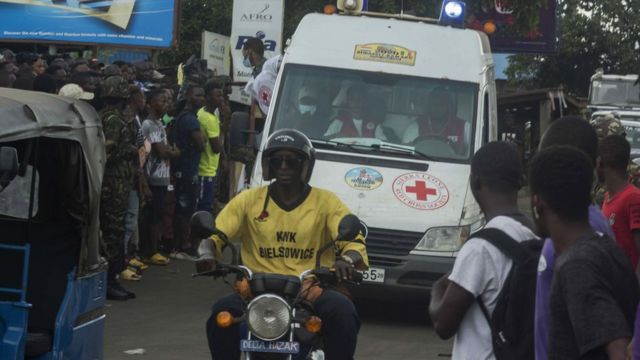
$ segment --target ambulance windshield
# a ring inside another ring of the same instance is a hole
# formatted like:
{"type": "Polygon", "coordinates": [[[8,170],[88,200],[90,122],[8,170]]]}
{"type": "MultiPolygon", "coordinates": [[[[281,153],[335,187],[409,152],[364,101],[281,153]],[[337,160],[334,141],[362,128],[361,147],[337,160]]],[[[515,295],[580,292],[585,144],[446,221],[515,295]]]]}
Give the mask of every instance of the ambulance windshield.
{"type": "Polygon", "coordinates": [[[478,85],[471,83],[351,70],[319,67],[294,64],[288,64],[283,67],[284,74],[274,111],[271,131],[286,128],[295,128],[305,133],[316,145],[341,143],[350,145],[339,148],[345,151],[378,151],[384,149],[399,156],[406,156],[414,152],[426,158],[467,162],[473,152],[473,139],[476,117],[478,85]]]}

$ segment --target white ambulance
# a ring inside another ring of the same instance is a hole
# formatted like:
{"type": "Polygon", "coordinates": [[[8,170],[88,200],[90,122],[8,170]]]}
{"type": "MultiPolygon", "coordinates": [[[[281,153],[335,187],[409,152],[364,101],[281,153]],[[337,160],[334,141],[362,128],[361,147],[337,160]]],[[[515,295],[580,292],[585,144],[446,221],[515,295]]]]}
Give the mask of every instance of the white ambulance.
{"type": "MultiPolygon", "coordinates": [[[[302,19],[286,50],[273,94],[260,149],[264,147],[268,135],[281,128],[296,128],[304,132],[315,145],[317,159],[310,185],[334,191],[369,227],[367,246],[371,269],[365,274],[366,286],[362,289],[386,292],[390,290],[410,290],[425,294],[435,280],[451,269],[458,249],[469,234],[483,225],[483,217],[469,187],[470,159],[483,144],[496,138],[496,102],[493,61],[488,40],[484,33],[425,21],[400,19],[392,15],[360,16],[309,14],[302,19]]],[[[251,187],[265,185],[259,160],[253,170],[251,187]]]]}

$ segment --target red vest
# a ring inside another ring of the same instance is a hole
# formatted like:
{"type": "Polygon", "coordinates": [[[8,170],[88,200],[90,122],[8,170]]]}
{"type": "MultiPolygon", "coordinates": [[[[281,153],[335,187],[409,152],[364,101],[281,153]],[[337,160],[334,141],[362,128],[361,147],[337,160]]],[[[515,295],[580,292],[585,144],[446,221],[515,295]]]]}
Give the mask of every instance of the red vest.
{"type": "Polygon", "coordinates": [[[439,134],[433,133],[432,129],[429,125],[429,120],[424,118],[420,118],[417,122],[419,127],[419,135],[421,136],[436,135],[444,137],[450,140],[455,143],[462,143],[464,140],[464,121],[457,118],[453,118],[449,120],[439,134]]]}
{"type": "Polygon", "coordinates": [[[336,118],[342,122],[342,127],[340,132],[340,136],[345,137],[358,137],[371,138],[375,137],[376,124],[363,118],[362,131],[362,135],[359,134],[354,122],[352,116],[348,114],[341,114],[336,118]]]}

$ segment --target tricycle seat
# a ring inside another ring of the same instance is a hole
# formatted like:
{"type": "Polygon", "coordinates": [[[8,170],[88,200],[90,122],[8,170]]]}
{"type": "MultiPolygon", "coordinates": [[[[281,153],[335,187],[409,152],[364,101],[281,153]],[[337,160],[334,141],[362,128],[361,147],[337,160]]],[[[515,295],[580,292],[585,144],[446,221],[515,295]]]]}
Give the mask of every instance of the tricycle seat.
{"type": "Polygon", "coordinates": [[[25,354],[26,358],[34,358],[46,354],[52,350],[53,338],[51,333],[43,332],[28,332],[27,335],[25,350],[25,354]]]}

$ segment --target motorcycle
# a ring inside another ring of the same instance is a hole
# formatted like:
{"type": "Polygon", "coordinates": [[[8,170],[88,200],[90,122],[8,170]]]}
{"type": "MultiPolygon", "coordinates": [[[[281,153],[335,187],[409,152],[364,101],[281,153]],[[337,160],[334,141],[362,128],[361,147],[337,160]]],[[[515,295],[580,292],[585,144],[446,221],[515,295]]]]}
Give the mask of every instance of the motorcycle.
{"type": "MultiPolygon", "coordinates": [[[[246,327],[246,336],[239,345],[245,360],[270,360],[274,359],[299,360],[324,360],[321,332],[322,320],[314,312],[312,304],[305,300],[305,293],[312,285],[325,288],[334,286],[339,282],[334,269],[320,266],[321,254],[335,246],[335,241],[353,241],[361,231],[366,239],[367,227],[354,215],[347,215],[340,221],[338,235],[335,240],[327,243],[317,252],[315,268],[307,270],[298,276],[263,273],[255,273],[247,267],[239,264],[238,251],[229,241],[226,235],[214,228],[212,215],[207,212],[198,212],[192,217],[191,224],[192,233],[201,238],[217,235],[232,252],[230,264],[217,263],[213,270],[193,274],[193,278],[205,276],[224,279],[231,274],[236,277],[234,289],[245,301],[245,307],[242,316],[236,317],[226,310],[216,314],[216,325],[225,328],[237,324],[246,327]]],[[[359,284],[362,280],[362,274],[354,270],[352,279],[347,281],[352,284],[359,284]]]]}

